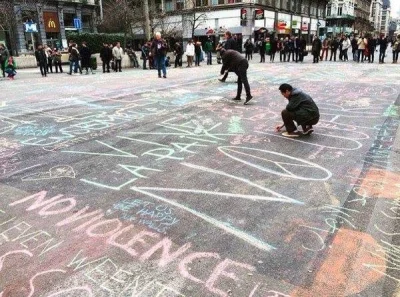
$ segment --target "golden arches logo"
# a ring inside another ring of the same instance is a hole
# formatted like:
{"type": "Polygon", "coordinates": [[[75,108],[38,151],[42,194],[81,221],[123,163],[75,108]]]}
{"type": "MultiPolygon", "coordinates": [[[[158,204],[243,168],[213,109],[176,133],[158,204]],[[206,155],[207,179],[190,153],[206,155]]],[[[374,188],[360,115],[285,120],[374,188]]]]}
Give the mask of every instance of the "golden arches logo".
{"type": "Polygon", "coordinates": [[[50,18],[48,22],[48,28],[54,28],[55,30],[56,26],[56,23],[50,18]]]}

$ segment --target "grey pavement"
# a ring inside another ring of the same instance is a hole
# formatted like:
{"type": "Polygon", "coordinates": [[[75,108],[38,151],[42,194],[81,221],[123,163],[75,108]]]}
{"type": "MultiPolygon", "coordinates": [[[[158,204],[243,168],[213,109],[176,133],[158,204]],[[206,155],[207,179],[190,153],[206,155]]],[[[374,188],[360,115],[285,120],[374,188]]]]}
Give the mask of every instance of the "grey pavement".
{"type": "Polygon", "coordinates": [[[247,105],[230,99],[236,96],[236,76],[231,72],[226,83],[218,82],[220,65],[173,69],[169,68],[167,79],[160,79],[153,70],[127,69],[120,73],[85,75],[50,74],[42,79],[38,69],[19,70],[15,81],[0,79],[1,94],[0,99],[0,296],[75,296],[156,297],[179,296],[195,297],[222,296],[255,297],[396,296],[399,281],[400,241],[399,211],[400,203],[400,76],[399,65],[332,62],[312,64],[309,56],[305,63],[259,63],[257,54],[249,67],[248,75],[254,99],[247,105]],[[321,119],[311,136],[289,139],[274,131],[286,102],[277,89],[282,82],[302,89],[313,97],[320,109],[321,119]]]}

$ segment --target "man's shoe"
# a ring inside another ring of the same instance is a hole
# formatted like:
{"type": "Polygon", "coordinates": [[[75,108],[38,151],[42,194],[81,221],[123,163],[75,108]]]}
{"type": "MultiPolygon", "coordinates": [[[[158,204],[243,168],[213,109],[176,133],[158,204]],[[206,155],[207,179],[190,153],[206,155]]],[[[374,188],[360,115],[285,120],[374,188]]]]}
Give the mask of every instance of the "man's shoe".
{"type": "Polygon", "coordinates": [[[239,97],[234,97],[236,98],[232,98],[232,100],[240,101],[242,99],[239,97]]]}
{"type": "Polygon", "coordinates": [[[248,96],[247,95],[246,100],[244,104],[245,105],[247,105],[249,101],[254,97],[250,95],[251,96],[248,96]]]}
{"type": "Polygon", "coordinates": [[[299,131],[296,130],[292,132],[284,132],[283,131],[282,136],[292,138],[296,138],[300,136],[300,135],[299,131]]]}
{"type": "Polygon", "coordinates": [[[225,80],[220,78],[218,80],[221,82],[225,82],[225,80]]]}
{"type": "Polygon", "coordinates": [[[314,132],[313,127],[311,125],[307,125],[303,131],[303,135],[309,135],[314,132]]]}
{"type": "Polygon", "coordinates": [[[167,78],[165,74],[163,77],[163,78],[167,78]]]}

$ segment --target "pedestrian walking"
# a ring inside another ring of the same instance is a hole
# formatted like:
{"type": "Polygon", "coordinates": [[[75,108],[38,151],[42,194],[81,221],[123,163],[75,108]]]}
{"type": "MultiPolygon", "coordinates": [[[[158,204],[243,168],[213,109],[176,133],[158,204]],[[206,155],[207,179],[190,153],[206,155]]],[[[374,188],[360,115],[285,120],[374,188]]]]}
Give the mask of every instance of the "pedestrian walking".
{"type": "Polygon", "coordinates": [[[254,49],[254,45],[251,41],[250,39],[247,39],[244,45],[245,53],[245,58],[248,60],[252,60],[252,57],[254,49]]]}
{"type": "Polygon", "coordinates": [[[35,55],[37,63],[37,66],[39,66],[42,77],[47,77],[47,59],[46,54],[44,50],[43,45],[39,44],[36,51],[35,50],[35,55]]]}
{"type": "Polygon", "coordinates": [[[73,43],[70,51],[69,58],[70,66],[70,70],[67,74],[72,75],[72,71],[77,72],[79,69],[79,73],[82,74],[82,70],[80,64],[79,65],[80,56],[78,48],[76,43],[73,43]]]}
{"type": "Polygon", "coordinates": [[[193,40],[189,40],[189,41],[186,47],[187,65],[188,68],[192,67],[194,57],[195,53],[195,47],[193,43],[193,40]]]}
{"type": "Polygon", "coordinates": [[[287,130],[281,134],[287,137],[298,137],[301,135],[310,135],[314,130],[312,126],[318,124],[320,116],[318,107],[310,96],[298,89],[294,88],[290,85],[285,83],[280,86],[279,90],[284,97],[289,100],[285,109],[281,113],[283,124],[275,127],[276,132],[281,132],[284,126],[287,130]],[[303,133],[297,130],[297,125],[302,126],[303,133]]]}
{"type": "Polygon", "coordinates": [[[173,68],[182,67],[182,61],[183,51],[182,44],[180,42],[176,42],[174,47],[175,61],[175,67],[173,68]]]}
{"type": "Polygon", "coordinates": [[[379,52],[379,63],[381,64],[385,63],[384,61],[386,54],[386,52],[388,44],[388,38],[383,35],[381,35],[379,42],[378,42],[380,47],[379,52]]]}
{"type": "Polygon", "coordinates": [[[161,38],[161,33],[156,31],[155,38],[152,43],[151,50],[152,55],[156,60],[158,72],[158,77],[161,78],[161,73],[162,71],[162,76],[163,78],[167,78],[166,66],[165,62],[168,46],[167,48],[167,44],[165,40],[161,38]]]}
{"type": "Polygon", "coordinates": [[[212,54],[213,44],[210,38],[209,37],[205,43],[204,47],[204,51],[207,57],[207,65],[212,65],[212,54]]]}
{"type": "Polygon", "coordinates": [[[246,94],[246,100],[244,104],[247,105],[249,101],[253,98],[251,94],[250,88],[247,77],[247,70],[249,66],[248,61],[240,53],[235,50],[229,50],[221,49],[221,53],[223,64],[220,73],[221,75],[227,72],[235,72],[238,77],[237,85],[237,96],[232,100],[241,100],[242,84],[244,85],[246,94]]]}

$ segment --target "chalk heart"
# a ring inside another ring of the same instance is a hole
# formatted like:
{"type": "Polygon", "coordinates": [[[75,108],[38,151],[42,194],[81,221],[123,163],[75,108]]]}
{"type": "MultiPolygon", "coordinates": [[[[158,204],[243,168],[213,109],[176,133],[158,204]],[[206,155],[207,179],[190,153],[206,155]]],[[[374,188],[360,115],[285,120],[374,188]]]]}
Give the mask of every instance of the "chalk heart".
{"type": "Polygon", "coordinates": [[[331,172],[317,164],[302,159],[271,151],[245,147],[233,146],[225,146],[218,148],[221,153],[230,158],[261,171],[276,175],[295,179],[313,181],[313,180],[322,181],[328,180],[331,176],[331,172]]]}
{"type": "Polygon", "coordinates": [[[67,165],[59,165],[61,166],[56,166],[51,168],[49,171],[36,173],[23,177],[22,180],[27,181],[44,180],[62,178],[75,178],[75,172],[73,168],[71,166],[67,165]]]}

